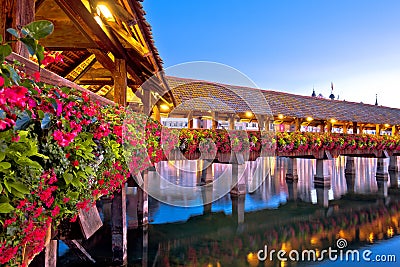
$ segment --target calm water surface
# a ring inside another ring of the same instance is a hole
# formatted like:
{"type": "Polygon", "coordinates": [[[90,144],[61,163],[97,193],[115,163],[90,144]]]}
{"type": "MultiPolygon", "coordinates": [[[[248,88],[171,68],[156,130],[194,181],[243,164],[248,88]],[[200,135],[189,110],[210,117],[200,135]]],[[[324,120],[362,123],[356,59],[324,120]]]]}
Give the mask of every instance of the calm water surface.
{"type": "MultiPolygon", "coordinates": [[[[239,182],[246,188],[246,194],[238,197],[232,196],[226,192],[231,182],[231,166],[224,164],[214,164],[213,171],[214,183],[204,188],[194,187],[200,180],[195,171],[198,167],[195,161],[164,162],[157,166],[158,173],[149,174],[150,195],[157,197],[149,199],[149,217],[150,225],[144,228],[130,229],[128,235],[128,248],[129,266],[337,266],[344,263],[372,266],[399,266],[394,262],[377,263],[376,261],[365,262],[361,257],[360,262],[329,261],[327,255],[324,261],[312,262],[312,257],[303,261],[281,261],[275,255],[264,261],[257,258],[257,251],[267,248],[267,252],[282,250],[295,257],[295,251],[312,251],[318,259],[325,249],[335,249],[345,254],[347,249],[359,249],[360,256],[367,248],[373,252],[371,258],[381,254],[393,261],[393,255],[400,261],[398,249],[400,245],[400,237],[396,236],[400,231],[400,203],[398,189],[391,189],[387,198],[377,198],[375,194],[379,189],[375,177],[377,159],[355,158],[356,172],[354,178],[354,188],[348,189],[344,170],[346,162],[346,157],[339,157],[328,164],[331,177],[331,187],[324,190],[331,203],[325,208],[316,204],[318,195],[313,182],[316,160],[298,159],[297,163],[299,180],[297,184],[287,185],[285,177],[288,166],[288,158],[262,158],[254,162],[248,162],[238,170],[242,178],[239,182]],[[347,242],[346,249],[338,249],[336,241],[341,238],[347,242]],[[181,207],[165,204],[164,202],[185,206],[181,207]],[[353,194],[345,194],[352,190],[353,194]]],[[[92,238],[83,244],[97,261],[97,266],[107,265],[111,257],[111,240],[110,231],[106,221],[106,227],[92,238]]],[[[59,266],[78,266],[79,262],[67,248],[60,244],[59,266]]],[[[398,186],[398,174],[392,173],[387,186],[398,186]]],[[[127,197],[135,198],[134,189],[127,197]]]]}

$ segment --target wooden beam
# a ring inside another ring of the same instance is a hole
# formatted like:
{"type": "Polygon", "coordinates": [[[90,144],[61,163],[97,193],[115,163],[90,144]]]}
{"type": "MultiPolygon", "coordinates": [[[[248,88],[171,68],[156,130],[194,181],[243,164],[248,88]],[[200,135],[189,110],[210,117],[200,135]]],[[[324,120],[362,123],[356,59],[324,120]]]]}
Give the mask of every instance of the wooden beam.
{"type": "MultiPolygon", "coordinates": [[[[13,28],[18,29],[34,21],[35,15],[35,0],[16,0],[18,1],[14,1],[13,20],[13,28]]],[[[21,42],[15,42],[11,44],[14,52],[26,58],[29,58],[29,53],[27,49],[23,43],[21,42]]]]}
{"type": "Polygon", "coordinates": [[[89,260],[90,262],[95,263],[97,263],[96,262],[81,244],[76,240],[63,240],[63,241],[72,251],[76,252],[76,253],[81,260],[85,262],[89,260]]]}
{"type": "MultiPolygon", "coordinates": [[[[114,61],[109,57],[107,53],[104,52],[97,49],[88,49],[88,51],[95,55],[97,60],[101,63],[100,64],[107,69],[112,73],[114,72],[116,67],[114,61]]],[[[140,77],[138,75],[131,66],[127,65],[127,72],[131,75],[133,79],[140,84],[143,82],[143,79],[140,77]]]]}
{"type": "MultiPolygon", "coordinates": [[[[79,91],[88,93],[89,96],[92,101],[97,101],[102,104],[115,105],[112,101],[102,97],[62,77],[50,71],[42,68],[40,72],[41,76],[41,81],[52,85],[71,87],[79,91]]],[[[36,63],[14,53],[7,57],[7,61],[13,62],[12,61],[16,60],[25,65],[25,71],[28,75],[33,77],[34,73],[38,71],[39,67],[36,63]]]]}
{"type": "Polygon", "coordinates": [[[114,74],[114,102],[124,106],[126,105],[127,91],[127,80],[126,61],[123,59],[117,59],[116,57],[115,62],[115,66],[116,68],[114,74]]]}

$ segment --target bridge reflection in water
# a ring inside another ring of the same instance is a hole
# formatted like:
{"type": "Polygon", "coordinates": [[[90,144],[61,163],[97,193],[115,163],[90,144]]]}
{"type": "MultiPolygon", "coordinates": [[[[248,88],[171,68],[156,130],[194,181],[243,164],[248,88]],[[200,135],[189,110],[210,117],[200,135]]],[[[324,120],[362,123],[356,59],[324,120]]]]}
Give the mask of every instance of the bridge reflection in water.
{"type": "MultiPolygon", "coordinates": [[[[373,244],[382,239],[389,239],[400,233],[400,196],[398,186],[399,173],[390,171],[390,177],[384,186],[393,187],[386,198],[380,193],[376,176],[377,158],[354,158],[355,174],[349,175],[345,173],[346,157],[339,157],[329,162],[328,171],[331,178],[330,186],[321,189],[314,186],[314,176],[316,172],[316,160],[304,159],[297,159],[297,168],[298,180],[287,179],[287,174],[290,169],[290,159],[270,157],[247,163],[239,168],[239,183],[246,194],[230,194],[226,191],[232,184],[232,170],[230,165],[214,163],[208,174],[199,175],[197,171],[202,163],[194,161],[162,162],[157,167],[159,175],[154,171],[149,171],[149,194],[160,200],[149,198],[149,226],[137,227],[138,223],[129,223],[128,248],[129,266],[309,266],[309,263],[284,262],[277,260],[260,262],[255,254],[267,244],[270,250],[314,249],[317,254],[330,246],[335,247],[337,238],[345,238],[351,248],[357,248],[365,244],[373,244]],[[329,200],[328,207],[311,204],[317,203],[319,195],[326,195],[329,200]],[[179,207],[163,203],[163,201],[183,206],[179,207]],[[195,185],[206,184],[200,188],[195,185]]],[[[109,230],[106,226],[102,233],[84,243],[99,265],[106,264],[111,256],[107,250],[102,248],[110,238],[109,230]]],[[[129,209],[137,196],[137,190],[128,190],[128,218],[131,213],[129,209]]],[[[59,258],[61,266],[71,265],[71,257],[69,251],[59,258]]],[[[110,206],[103,204],[104,217],[106,221],[110,206]]],[[[385,169],[388,170],[388,161],[384,160],[385,169]]],[[[394,250],[384,252],[394,254],[399,253],[394,250]]],[[[379,247],[372,245],[371,250],[377,253],[374,249],[379,247]]],[[[398,238],[395,247],[400,245],[398,238]]],[[[128,220],[135,220],[134,215],[128,220]]]]}

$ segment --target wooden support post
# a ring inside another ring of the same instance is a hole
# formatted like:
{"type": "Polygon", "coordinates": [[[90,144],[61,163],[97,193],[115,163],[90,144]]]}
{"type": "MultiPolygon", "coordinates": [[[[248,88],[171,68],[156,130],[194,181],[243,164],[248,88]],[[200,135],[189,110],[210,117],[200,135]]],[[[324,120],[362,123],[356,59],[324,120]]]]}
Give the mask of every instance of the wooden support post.
{"type": "Polygon", "coordinates": [[[193,127],[193,111],[189,111],[191,112],[188,112],[187,119],[188,117],[188,129],[192,129],[193,127]]]}
{"type": "Polygon", "coordinates": [[[201,179],[200,183],[201,185],[208,184],[213,182],[213,160],[204,159],[203,162],[203,167],[201,171],[201,179]]]}
{"type": "Polygon", "coordinates": [[[143,244],[142,251],[142,266],[148,266],[148,254],[149,240],[149,236],[148,225],[144,225],[143,228],[143,239],[142,246],[143,244]]]}
{"type": "Polygon", "coordinates": [[[355,175],[355,164],[354,159],[355,161],[354,157],[347,156],[346,159],[345,174],[354,175],[355,175]]]}
{"type": "Polygon", "coordinates": [[[345,123],[343,125],[343,133],[346,134],[347,134],[348,125],[349,124],[345,123]]]}
{"type": "Polygon", "coordinates": [[[153,111],[152,114],[152,118],[157,121],[161,123],[161,117],[159,109],[157,105],[154,105],[152,111],[153,111]]]}
{"type": "Polygon", "coordinates": [[[297,163],[297,159],[295,158],[288,158],[288,166],[286,174],[286,180],[298,180],[297,163]]]}
{"type": "Polygon", "coordinates": [[[376,124],[376,135],[380,135],[381,130],[381,126],[378,124],[376,124]]]}
{"type": "Polygon", "coordinates": [[[388,193],[388,187],[387,183],[389,176],[387,169],[385,168],[384,159],[385,158],[378,158],[377,161],[376,175],[376,179],[378,186],[378,195],[383,197],[387,197],[388,193]]]}
{"type": "Polygon", "coordinates": [[[317,192],[317,203],[327,208],[329,204],[328,191],[331,186],[331,177],[328,171],[328,164],[327,160],[319,159],[317,159],[316,168],[316,173],[314,177],[314,186],[317,192]]]}
{"type": "Polygon", "coordinates": [[[126,60],[122,59],[115,58],[115,70],[113,74],[114,78],[114,102],[120,105],[126,106],[127,85],[127,79],[126,60]]]}
{"type": "Polygon", "coordinates": [[[234,130],[235,128],[235,121],[234,116],[236,115],[230,115],[229,118],[229,130],[234,130]]]}
{"type": "Polygon", "coordinates": [[[244,218],[245,214],[244,209],[245,199],[245,195],[232,196],[232,194],[231,193],[232,209],[232,214],[233,218],[237,218],[237,223],[240,225],[244,223],[244,218]]]}
{"type": "MultiPolygon", "coordinates": [[[[18,1],[14,1],[13,20],[12,27],[16,29],[20,28],[34,21],[35,15],[35,0],[16,0],[18,1]]],[[[16,42],[12,44],[13,51],[18,54],[26,58],[29,58],[29,52],[25,46],[22,42],[16,42]]]]}
{"type": "Polygon", "coordinates": [[[147,225],[148,223],[148,186],[149,176],[150,176],[155,179],[154,175],[156,175],[155,172],[156,174],[154,167],[151,167],[143,171],[143,176],[142,174],[143,180],[143,184],[139,187],[138,188],[138,213],[139,223],[142,225],[147,225]]]}
{"type": "Polygon", "coordinates": [[[396,135],[397,133],[397,129],[395,125],[393,125],[392,128],[391,132],[392,136],[396,135]]]}
{"type": "Polygon", "coordinates": [[[323,133],[325,132],[325,129],[326,123],[324,122],[319,125],[320,129],[320,132],[323,133]]]}
{"type": "Polygon", "coordinates": [[[57,265],[58,244],[58,240],[50,240],[49,244],[45,247],[43,251],[35,257],[29,265],[31,267],[56,267],[57,265]]]}
{"type": "Polygon", "coordinates": [[[288,168],[286,174],[286,183],[288,187],[289,199],[287,200],[297,200],[298,196],[298,187],[297,189],[298,182],[297,163],[297,159],[295,158],[289,158],[288,161],[288,168]]]}
{"type": "Polygon", "coordinates": [[[210,113],[212,114],[212,127],[210,127],[214,130],[218,128],[218,114],[219,113],[215,112],[210,113]]]}
{"type": "Polygon", "coordinates": [[[299,118],[295,118],[295,131],[300,131],[301,129],[301,119],[299,118]]]}
{"type": "Polygon", "coordinates": [[[353,122],[352,125],[353,123],[352,127],[353,131],[353,134],[357,134],[357,122],[353,122]]]}
{"type": "Polygon", "coordinates": [[[201,188],[202,198],[204,209],[204,214],[211,213],[212,204],[213,200],[213,184],[210,184],[206,185],[201,188]]]}
{"type": "Polygon", "coordinates": [[[112,225],[111,224],[112,241],[113,263],[119,265],[127,265],[127,235],[126,212],[126,190],[125,186],[122,186],[121,191],[114,193],[114,197],[112,201],[112,219],[111,217],[112,225]]]}
{"type": "Polygon", "coordinates": [[[127,204],[127,228],[130,229],[134,229],[138,228],[139,225],[137,213],[138,201],[137,187],[129,187],[128,185],[126,194],[127,204]]]}
{"type": "Polygon", "coordinates": [[[327,122],[326,124],[327,128],[327,132],[330,133],[332,132],[332,123],[331,122],[327,122]]]}
{"type": "Polygon", "coordinates": [[[390,156],[389,165],[389,171],[396,172],[400,171],[399,170],[397,160],[397,156],[390,156]]]}
{"type": "Polygon", "coordinates": [[[242,156],[239,160],[238,157],[240,158],[240,155],[233,155],[234,158],[231,163],[232,169],[232,185],[231,190],[230,192],[231,196],[236,196],[246,194],[246,183],[244,175],[240,175],[239,172],[239,164],[244,165],[245,163],[242,156]]]}
{"type": "Polygon", "coordinates": [[[149,88],[143,88],[143,96],[142,100],[143,106],[143,110],[144,114],[149,115],[150,115],[151,111],[152,111],[151,106],[152,105],[151,92],[149,88]]]}

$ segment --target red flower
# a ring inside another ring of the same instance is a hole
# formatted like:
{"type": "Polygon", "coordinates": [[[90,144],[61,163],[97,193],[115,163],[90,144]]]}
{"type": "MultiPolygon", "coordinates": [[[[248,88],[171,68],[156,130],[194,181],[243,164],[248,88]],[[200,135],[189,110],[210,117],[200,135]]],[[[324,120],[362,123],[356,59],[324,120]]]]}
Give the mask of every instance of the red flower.
{"type": "Polygon", "coordinates": [[[74,160],[72,163],[72,164],[74,167],[78,167],[79,165],[79,161],[78,160],[74,160]]]}
{"type": "Polygon", "coordinates": [[[0,77],[0,86],[1,88],[4,84],[4,79],[1,75],[0,77]]]}
{"type": "Polygon", "coordinates": [[[40,82],[40,72],[36,72],[32,75],[34,76],[34,81],[36,82],[40,82]]]}

